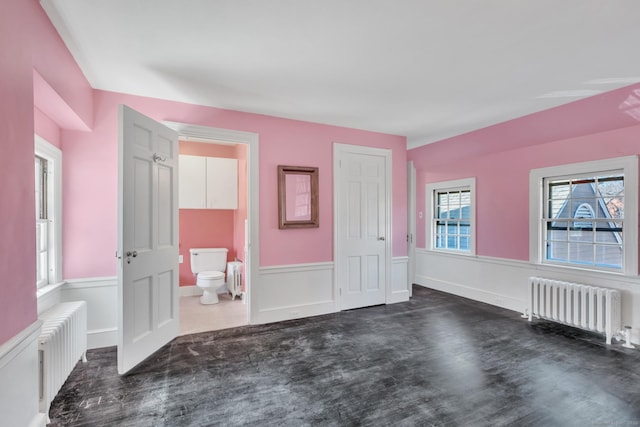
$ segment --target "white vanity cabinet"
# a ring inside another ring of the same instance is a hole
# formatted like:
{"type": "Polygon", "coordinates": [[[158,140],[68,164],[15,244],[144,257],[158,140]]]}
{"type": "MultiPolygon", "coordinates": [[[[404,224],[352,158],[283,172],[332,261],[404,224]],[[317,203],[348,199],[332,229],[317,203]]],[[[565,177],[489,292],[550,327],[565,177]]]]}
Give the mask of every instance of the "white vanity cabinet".
{"type": "Polygon", "coordinates": [[[238,159],[220,158],[186,155],[179,155],[179,208],[184,209],[238,209],[238,159]]]}

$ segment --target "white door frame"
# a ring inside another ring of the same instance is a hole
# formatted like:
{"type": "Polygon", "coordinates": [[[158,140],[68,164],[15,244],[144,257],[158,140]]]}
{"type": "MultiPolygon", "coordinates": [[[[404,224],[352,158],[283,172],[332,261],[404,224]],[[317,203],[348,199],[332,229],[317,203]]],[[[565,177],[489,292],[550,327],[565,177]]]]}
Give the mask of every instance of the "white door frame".
{"type": "Polygon", "coordinates": [[[408,282],[409,297],[412,297],[412,286],[415,281],[416,249],[416,169],[412,160],[407,163],[407,173],[408,189],[407,193],[408,231],[408,257],[409,257],[407,278],[408,282]]]}
{"type": "MultiPolygon", "coordinates": [[[[245,260],[245,270],[247,291],[246,295],[248,307],[248,323],[252,325],[252,319],[257,317],[258,304],[254,302],[254,291],[260,288],[255,285],[258,277],[259,257],[259,158],[258,151],[259,135],[256,133],[175,122],[166,121],[162,123],[178,132],[180,138],[185,140],[205,142],[210,143],[216,141],[247,144],[249,148],[249,163],[247,180],[248,184],[248,207],[247,211],[248,217],[248,260],[245,260]]],[[[256,302],[260,300],[255,298],[256,302]]]]}
{"type": "Polygon", "coordinates": [[[386,217],[385,222],[385,296],[385,303],[391,302],[391,269],[392,249],[391,244],[393,239],[392,230],[391,203],[392,199],[391,195],[392,183],[392,153],[390,149],[386,149],[340,143],[334,142],[333,152],[334,156],[333,173],[334,188],[333,193],[334,222],[333,226],[334,236],[333,240],[334,244],[333,250],[334,258],[334,289],[335,311],[341,311],[341,296],[340,291],[341,285],[338,281],[338,271],[344,267],[338,255],[340,243],[338,234],[340,217],[339,213],[340,211],[339,201],[342,188],[342,183],[340,179],[340,163],[343,159],[343,153],[347,152],[381,156],[385,156],[385,213],[386,217]]]}

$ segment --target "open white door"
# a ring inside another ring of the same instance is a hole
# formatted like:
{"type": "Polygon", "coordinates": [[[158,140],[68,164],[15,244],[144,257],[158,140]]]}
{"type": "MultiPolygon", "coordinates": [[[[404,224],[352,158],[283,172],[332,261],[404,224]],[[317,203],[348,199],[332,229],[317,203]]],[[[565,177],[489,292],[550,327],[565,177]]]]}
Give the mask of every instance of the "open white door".
{"type": "Polygon", "coordinates": [[[118,230],[118,285],[119,307],[117,356],[119,373],[124,374],[179,334],[178,291],[178,136],[176,132],[121,104],[119,111],[118,230]]]}
{"type": "Polygon", "coordinates": [[[390,180],[391,150],[341,144],[334,144],[335,218],[336,235],[335,239],[336,273],[340,304],[342,310],[386,303],[390,268],[390,180]]]}

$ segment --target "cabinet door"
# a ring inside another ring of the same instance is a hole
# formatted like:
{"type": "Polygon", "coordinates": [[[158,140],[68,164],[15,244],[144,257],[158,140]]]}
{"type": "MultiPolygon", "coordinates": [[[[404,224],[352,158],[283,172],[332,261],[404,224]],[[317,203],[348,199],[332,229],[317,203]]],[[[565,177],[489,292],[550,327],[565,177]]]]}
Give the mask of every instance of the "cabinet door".
{"type": "Polygon", "coordinates": [[[206,158],[198,156],[180,155],[179,158],[179,208],[186,209],[203,209],[207,207],[206,202],[206,158]]]}
{"type": "Polygon", "coordinates": [[[206,191],[207,197],[207,208],[214,209],[237,209],[238,205],[238,164],[237,159],[219,158],[214,158],[206,157],[207,167],[206,191]]]}

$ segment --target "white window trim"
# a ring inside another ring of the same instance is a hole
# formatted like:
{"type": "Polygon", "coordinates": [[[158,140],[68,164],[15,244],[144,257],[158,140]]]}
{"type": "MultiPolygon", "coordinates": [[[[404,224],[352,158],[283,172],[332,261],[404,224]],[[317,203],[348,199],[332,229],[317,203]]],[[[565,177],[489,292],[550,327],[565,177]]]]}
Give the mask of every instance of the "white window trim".
{"type": "Polygon", "coordinates": [[[430,250],[439,252],[443,252],[465,256],[476,256],[476,181],[475,177],[456,180],[445,181],[426,184],[426,211],[428,216],[425,221],[426,241],[430,250]],[[440,248],[436,248],[434,239],[433,226],[433,222],[435,211],[434,195],[436,191],[452,191],[464,188],[470,188],[470,231],[469,252],[463,251],[440,248]]]}
{"type": "Polygon", "coordinates": [[[629,156],[624,157],[562,165],[530,170],[530,195],[529,232],[530,262],[534,264],[552,265],[562,268],[609,272],[613,274],[623,274],[629,276],[637,276],[638,272],[638,156],[629,156]],[[549,178],[585,174],[600,174],[615,170],[623,170],[624,176],[624,192],[625,206],[629,207],[624,219],[623,244],[624,257],[622,268],[619,272],[592,267],[588,268],[571,264],[564,265],[545,263],[542,242],[544,229],[543,225],[544,193],[544,179],[549,178]]]}
{"type": "Polygon", "coordinates": [[[49,196],[48,212],[50,216],[49,221],[53,223],[54,227],[48,227],[48,238],[51,243],[51,250],[49,252],[49,281],[48,285],[54,285],[62,281],[62,151],[36,134],[34,140],[34,147],[35,155],[45,158],[49,161],[49,169],[48,192],[49,196]]]}

